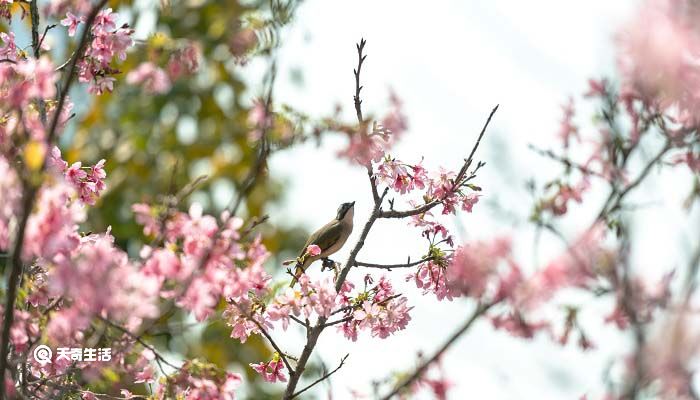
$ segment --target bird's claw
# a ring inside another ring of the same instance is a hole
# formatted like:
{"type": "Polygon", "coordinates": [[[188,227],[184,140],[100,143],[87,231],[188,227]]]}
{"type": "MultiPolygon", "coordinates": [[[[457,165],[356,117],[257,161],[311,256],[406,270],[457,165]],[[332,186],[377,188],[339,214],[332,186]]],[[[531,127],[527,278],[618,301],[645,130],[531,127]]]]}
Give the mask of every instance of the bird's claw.
{"type": "Polygon", "coordinates": [[[332,270],[330,269],[335,269],[336,265],[336,262],[326,257],[327,258],[322,258],[322,271],[324,271],[327,269],[332,270]]]}

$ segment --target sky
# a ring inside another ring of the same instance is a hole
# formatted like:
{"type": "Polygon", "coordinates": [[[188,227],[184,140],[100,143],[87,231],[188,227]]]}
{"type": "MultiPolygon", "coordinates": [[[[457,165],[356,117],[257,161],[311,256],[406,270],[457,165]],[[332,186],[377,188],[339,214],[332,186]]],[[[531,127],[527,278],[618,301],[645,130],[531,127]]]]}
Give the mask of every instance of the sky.
{"type": "MultiPolygon", "coordinates": [[[[344,107],[346,119],[352,121],[353,69],[356,63],[355,42],[367,38],[367,59],[362,72],[364,114],[381,115],[387,108],[388,91],[394,90],[403,101],[410,129],[391,153],[409,162],[425,157],[425,165],[433,168],[442,165],[456,170],[466,156],[493,105],[500,106],[476,158],[487,162],[477,181],[485,191],[473,214],[461,214],[450,222],[460,241],[487,239],[499,235],[513,236],[517,254],[528,260],[543,260],[561,250],[558,242],[546,235],[534,251],[534,231],[525,222],[533,202],[524,189],[525,179],[532,177],[542,181],[556,173],[558,166],[530,152],[527,144],[553,149],[563,103],[571,96],[580,101],[589,78],[614,75],[614,36],[617,28],[628,18],[638,2],[597,0],[582,2],[538,0],[444,1],[366,1],[338,2],[315,0],[303,2],[293,26],[285,32],[279,56],[281,74],[275,90],[276,101],[287,102],[315,116],[328,115],[338,103],[344,107]],[[303,85],[294,84],[285,74],[294,69],[303,71],[303,85]]],[[[600,325],[600,318],[611,310],[612,303],[577,299],[574,293],[571,300],[587,302],[583,320],[594,331],[597,350],[584,353],[572,346],[562,348],[544,337],[528,343],[493,330],[485,320],[479,323],[452,348],[442,362],[454,385],[449,398],[514,399],[578,399],[582,394],[602,395],[602,373],[613,357],[623,355],[630,343],[613,329],[600,325]]],[[[403,282],[404,272],[392,272],[394,281],[414,307],[410,328],[384,340],[364,337],[353,344],[334,332],[323,333],[315,354],[332,369],[347,352],[351,355],[343,368],[331,379],[333,399],[349,399],[350,388],[368,393],[371,382],[411,368],[419,351],[430,355],[468,315],[474,304],[468,301],[438,302],[403,282]]],[[[335,157],[345,138],[328,139],[319,147],[310,143],[272,157],[270,172],[286,181],[287,193],[283,206],[269,210],[273,223],[305,226],[312,231],[331,219],[339,203],[356,200],[355,225],[364,224],[372,205],[364,170],[335,157]]],[[[650,211],[642,211],[640,225],[656,229],[635,229],[637,239],[646,244],[635,256],[652,277],[682,261],[689,233],[677,231],[687,216],[679,208],[681,198],[670,189],[679,177],[663,177],[651,179],[656,191],[643,199],[659,206],[650,211]]],[[[414,230],[407,228],[405,222],[379,221],[357,259],[369,262],[392,263],[420,256],[425,249],[414,230]]],[[[588,209],[561,227],[569,234],[591,217],[588,209]]],[[[303,337],[290,334],[281,339],[285,348],[301,348],[303,337]]],[[[345,248],[334,258],[344,261],[360,230],[356,229],[345,248]]],[[[585,127],[590,106],[580,104],[581,122],[585,127]]],[[[351,277],[357,282],[368,271],[352,270],[351,277]]],[[[257,78],[255,65],[250,67],[251,80],[257,78]]],[[[591,193],[592,200],[606,193],[591,193]]]]}

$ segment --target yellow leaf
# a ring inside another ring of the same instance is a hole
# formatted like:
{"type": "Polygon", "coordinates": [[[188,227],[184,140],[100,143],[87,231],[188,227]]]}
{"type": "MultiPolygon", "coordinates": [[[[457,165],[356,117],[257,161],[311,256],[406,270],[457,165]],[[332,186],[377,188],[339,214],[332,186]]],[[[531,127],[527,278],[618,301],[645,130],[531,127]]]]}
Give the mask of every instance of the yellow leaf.
{"type": "Polygon", "coordinates": [[[23,156],[26,164],[31,171],[36,171],[40,169],[43,165],[46,152],[46,145],[42,142],[33,140],[26,144],[23,156]]]}

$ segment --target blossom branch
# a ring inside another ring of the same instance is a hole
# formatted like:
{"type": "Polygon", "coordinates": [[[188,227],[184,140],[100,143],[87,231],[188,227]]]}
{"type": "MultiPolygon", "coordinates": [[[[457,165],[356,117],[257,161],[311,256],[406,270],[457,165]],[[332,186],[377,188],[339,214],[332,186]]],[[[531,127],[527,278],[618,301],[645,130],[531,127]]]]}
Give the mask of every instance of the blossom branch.
{"type": "MultiPolygon", "coordinates": [[[[325,328],[327,318],[320,316],[316,324],[307,333],[307,341],[298,360],[296,369],[294,373],[290,373],[290,378],[284,396],[284,400],[290,400],[293,398],[297,384],[315,347],[320,335],[325,328]]],[[[354,265],[356,256],[362,248],[372,226],[379,216],[381,208],[381,201],[387,193],[388,188],[386,188],[379,201],[375,203],[371,214],[364,226],[357,243],[351,251],[349,257],[339,275],[336,281],[336,291],[340,291],[346,279],[350,269],[354,265]]],[[[373,180],[370,178],[373,188],[376,187],[373,180]]]]}
{"type": "MultiPolygon", "coordinates": [[[[366,130],[361,106],[362,102],[360,95],[362,88],[360,79],[361,69],[364,62],[367,56],[363,52],[366,44],[366,40],[362,38],[360,42],[356,44],[358,56],[358,62],[357,66],[353,71],[355,79],[355,95],[353,97],[359,131],[355,134],[366,135],[365,128],[366,130]]],[[[365,164],[371,187],[374,204],[381,203],[381,199],[378,192],[376,182],[376,178],[374,175],[371,161],[365,164]]]]}
{"type": "Polygon", "coordinates": [[[473,313],[457,331],[453,333],[443,345],[428,359],[418,366],[414,372],[400,383],[388,394],[382,397],[382,400],[389,400],[396,395],[403,389],[422,377],[428,367],[442,356],[450,346],[458,340],[465,332],[469,330],[479,317],[486,313],[495,303],[489,303],[485,304],[479,304],[473,313]]]}
{"type": "Polygon", "coordinates": [[[321,377],[315,381],[299,391],[292,395],[291,399],[295,398],[319,383],[327,379],[341,368],[342,368],[346,360],[350,356],[347,353],[341,360],[338,366],[333,370],[325,374],[321,377]]]}
{"type": "Polygon", "coordinates": [[[248,313],[238,304],[232,301],[229,301],[229,304],[234,304],[243,315],[249,320],[255,324],[263,335],[268,341],[278,354],[284,363],[290,374],[294,373],[294,370],[288,360],[286,354],[277,344],[272,337],[261,323],[254,318],[254,316],[248,313]]]}
{"type": "MultiPolygon", "coordinates": [[[[473,162],[473,158],[488,127],[499,105],[496,105],[490,113],[471,151],[469,156],[465,161],[455,179],[450,190],[444,195],[446,196],[457,191],[468,181],[474,178],[476,171],[485,164],[479,163],[473,172],[468,176],[466,176],[467,171],[473,162]]],[[[411,210],[401,211],[392,210],[386,211],[380,211],[378,218],[404,218],[425,213],[439,204],[445,199],[435,199],[421,206],[411,210]]]]}
{"type": "MultiPolygon", "coordinates": [[[[21,258],[27,222],[35,203],[36,195],[42,183],[35,185],[26,179],[23,183],[23,198],[20,217],[16,232],[8,266],[10,273],[6,286],[7,290],[6,294],[2,332],[0,340],[0,373],[3,377],[7,366],[9,350],[9,340],[10,330],[14,320],[14,311],[19,279],[23,269],[21,258]]],[[[59,117],[72,82],[78,58],[77,52],[72,62],[69,75],[65,86],[61,92],[56,111],[53,116],[46,140],[49,148],[53,141],[55,135],[59,117]]],[[[100,10],[108,0],[101,0],[101,2],[93,8],[86,22],[86,28],[82,36],[78,47],[81,51],[87,45],[88,32],[100,10]]],[[[38,11],[35,10],[32,20],[33,30],[37,32],[31,36],[37,41],[33,45],[37,56],[39,51],[38,34],[38,11]]],[[[5,380],[0,378],[0,396],[5,396],[5,380]]],[[[41,173],[45,170],[47,163],[46,157],[40,169],[41,173]]],[[[32,2],[31,7],[36,7],[36,2],[32,2]]]]}
{"type": "MultiPolygon", "coordinates": [[[[248,196],[263,173],[266,163],[270,153],[270,148],[267,139],[267,132],[269,127],[266,122],[261,128],[262,131],[256,159],[254,165],[251,169],[241,185],[241,189],[235,197],[232,197],[226,209],[229,215],[227,221],[219,225],[212,237],[212,244],[208,246],[195,271],[201,271],[209,262],[214,253],[215,246],[222,232],[227,225],[229,219],[235,216],[244,199],[248,196]]],[[[196,277],[196,273],[192,273],[181,287],[177,294],[170,299],[169,304],[161,315],[166,315],[174,309],[178,298],[185,294],[196,277]]],[[[270,71],[270,81],[266,96],[265,107],[265,114],[268,115],[271,107],[274,82],[276,71],[275,63],[273,61],[270,71]]],[[[141,333],[137,336],[142,336],[156,324],[159,318],[154,318],[146,327],[141,329],[141,333]]],[[[256,226],[255,221],[249,230],[251,230],[256,226]]]]}
{"type": "Polygon", "coordinates": [[[654,166],[658,164],[662,157],[672,148],[671,142],[669,139],[663,147],[645,166],[636,179],[629,184],[620,192],[613,190],[605,204],[601,210],[597,219],[600,220],[606,217],[606,216],[619,209],[625,196],[640,184],[641,184],[651,171],[654,166]]]}
{"type": "MultiPolygon", "coordinates": [[[[89,41],[91,28],[100,10],[107,2],[107,0],[101,0],[91,11],[86,19],[84,32],[83,31],[77,47],[70,62],[65,84],[60,93],[56,107],[56,110],[53,115],[47,134],[47,143],[50,145],[55,137],[61,112],[65,103],[68,94],[72,85],[75,80],[76,70],[78,61],[89,41]]],[[[44,166],[47,164],[45,159],[44,166]]]]}
{"type": "MultiPolygon", "coordinates": [[[[365,224],[355,245],[352,249],[346,262],[337,277],[335,287],[336,291],[340,291],[347,278],[350,269],[356,265],[356,258],[363,247],[371,229],[378,218],[402,218],[426,212],[441,202],[442,199],[433,201],[417,209],[406,211],[381,211],[382,202],[388,191],[388,186],[381,196],[375,195],[376,187],[376,182],[369,166],[368,174],[375,201],[372,211],[365,224]]],[[[307,341],[298,360],[296,371],[291,375],[283,399],[288,400],[293,398],[297,384],[315,347],[320,335],[327,326],[327,317],[320,317],[317,322],[307,333],[307,341]]],[[[462,185],[474,177],[476,171],[484,164],[480,162],[470,176],[466,176],[467,170],[471,166],[474,155],[493,116],[498,108],[497,104],[492,110],[480,133],[478,138],[469,155],[457,176],[451,188],[451,193],[458,191],[462,185]]],[[[358,91],[362,88],[359,84],[359,67],[355,70],[356,86],[356,111],[361,111],[358,91]]],[[[364,46],[363,39],[358,47],[359,65],[365,58],[361,53],[364,46]]],[[[362,115],[358,112],[360,126],[362,123],[362,115]]]]}

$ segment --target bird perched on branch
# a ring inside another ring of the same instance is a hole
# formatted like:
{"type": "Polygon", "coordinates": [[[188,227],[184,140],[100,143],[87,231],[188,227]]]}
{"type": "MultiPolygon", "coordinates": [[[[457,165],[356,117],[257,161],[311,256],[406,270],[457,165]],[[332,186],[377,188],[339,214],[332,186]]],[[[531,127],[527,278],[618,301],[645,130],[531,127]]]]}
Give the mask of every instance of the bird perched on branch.
{"type": "Polygon", "coordinates": [[[293,287],[309,265],[319,259],[326,261],[329,256],[337,252],[345,243],[352,232],[353,228],[354,202],[340,204],[336,217],[311,235],[306,242],[298,258],[294,262],[296,262],[294,276],[289,287],[293,287]]]}

